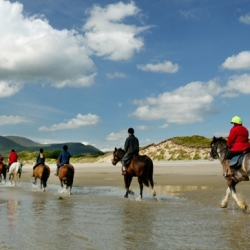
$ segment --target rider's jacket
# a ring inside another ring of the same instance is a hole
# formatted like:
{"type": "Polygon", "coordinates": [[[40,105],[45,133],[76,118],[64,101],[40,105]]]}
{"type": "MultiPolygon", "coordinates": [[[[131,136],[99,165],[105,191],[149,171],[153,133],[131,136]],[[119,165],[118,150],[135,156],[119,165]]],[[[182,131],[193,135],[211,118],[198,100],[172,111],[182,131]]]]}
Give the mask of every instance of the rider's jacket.
{"type": "Polygon", "coordinates": [[[243,151],[250,147],[249,138],[248,140],[249,133],[247,129],[243,126],[238,124],[236,124],[231,128],[227,141],[227,145],[230,149],[230,151],[234,152],[238,152],[243,151]]]}
{"type": "Polygon", "coordinates": [[[18,158],[17,154],[15,153],[17,152],[11,152],[9,156],[9,163],[10,165],[15,162],[17,162],[18,158]]]}

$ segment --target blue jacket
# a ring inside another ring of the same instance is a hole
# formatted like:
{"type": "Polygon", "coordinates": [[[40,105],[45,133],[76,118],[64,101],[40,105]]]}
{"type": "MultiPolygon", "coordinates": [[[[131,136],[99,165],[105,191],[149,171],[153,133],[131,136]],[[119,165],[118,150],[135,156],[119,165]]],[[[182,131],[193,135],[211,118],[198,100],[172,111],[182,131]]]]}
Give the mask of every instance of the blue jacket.
{"type": "Polygon", "coordinates": [[[37,156],[36,161],[37,164],[44,164],[45,162],[45,156],[42,154],[41,156],[40,152],[37,156]],[[41,157],[42,156],[44,157],[41,157]]]}
{"type": "Polygon", "coordinates": [[[56,166],[60,167],[63,166],[65,164],[69,164],[69,161],[71,157],[70,153],[67,151],[63,150],[60,154],[58,159],[60,163],[56,166]]]}

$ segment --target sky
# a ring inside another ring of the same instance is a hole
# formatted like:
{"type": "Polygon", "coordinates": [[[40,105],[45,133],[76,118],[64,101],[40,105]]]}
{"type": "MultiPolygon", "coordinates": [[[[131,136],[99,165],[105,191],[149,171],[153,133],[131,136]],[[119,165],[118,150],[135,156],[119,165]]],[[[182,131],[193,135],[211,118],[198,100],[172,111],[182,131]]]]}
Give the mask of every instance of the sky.
{"type": "Polygon", "coordinates": [[[250,129],[250,0],[140,0],[136,1],[88,0],[55,1],[47,0],[26,0],[14,1],[0,0],[0,136],[12,135],[25,137],[40,143],[54,143],[81,142],[86,145],[92,145],[105,152],[124,145],[128,128],[133,127],[141,146],[160,142],[173,137],[199,135],[207,137],[220,136],[227,136],[231,127],[231,118],[236,115],[242,118],[244,126],[250,129]]]}

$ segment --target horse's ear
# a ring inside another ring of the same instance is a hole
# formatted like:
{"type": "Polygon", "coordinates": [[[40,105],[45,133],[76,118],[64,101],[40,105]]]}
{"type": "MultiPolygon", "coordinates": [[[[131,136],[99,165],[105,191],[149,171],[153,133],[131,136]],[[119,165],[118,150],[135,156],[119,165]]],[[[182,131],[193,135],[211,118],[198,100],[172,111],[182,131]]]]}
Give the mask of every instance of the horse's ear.
{"type": "Polygon", "coordinates": [[[117,148],[115,146],[115,151],[117,151],[117,148]]]}

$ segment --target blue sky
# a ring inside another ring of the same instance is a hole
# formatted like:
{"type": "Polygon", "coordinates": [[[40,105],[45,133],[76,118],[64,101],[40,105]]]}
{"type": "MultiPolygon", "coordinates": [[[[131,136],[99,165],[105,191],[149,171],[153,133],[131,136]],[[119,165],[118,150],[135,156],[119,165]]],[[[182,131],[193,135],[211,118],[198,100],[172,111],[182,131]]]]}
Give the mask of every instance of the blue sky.
{"type": "Polygon", "coordinates": [[[102,150],[111,150],[115,147],[122,147],[127,136],[127,128],[133,127],[141,146],[159,142],[175,136],[203,135],[207,137],[228,135],[231,118],[236,115],[241,116],[246,127],[250,130],[250,117],[248,105],[250,104],[250,0],[145,0],[133,1],[47,0],[32,1],[28,0],[12,1],[0,0],[0,127],[1,135],[12,135],[23,136],[40,143],[81,142],[92,145],[102,150]]]}

